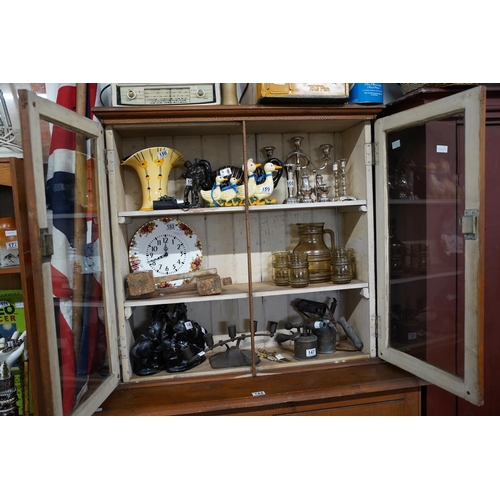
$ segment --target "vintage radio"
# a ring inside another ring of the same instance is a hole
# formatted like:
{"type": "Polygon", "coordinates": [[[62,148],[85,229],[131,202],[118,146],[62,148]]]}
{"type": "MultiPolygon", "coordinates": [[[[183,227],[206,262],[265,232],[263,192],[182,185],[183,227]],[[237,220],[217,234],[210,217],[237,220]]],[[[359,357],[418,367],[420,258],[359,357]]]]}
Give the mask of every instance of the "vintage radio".
{"type": "Polygon", "coordinates": [[[156,84],[148,83],[112,83],[112,106],[128,105],[139,106],[162,105],[217,105],[221,103],[221,97],[220,84],[216,83],[160,83],[156,84]]]}
{"type": "Polygon", "coordinates": [[[345,103],[349,98],[350,83],[249,83],[241,99],[241,104],[276,104],[281,102],[285,102],[289,103],[297,101],[314,102],[328,102],[345,103]]]}

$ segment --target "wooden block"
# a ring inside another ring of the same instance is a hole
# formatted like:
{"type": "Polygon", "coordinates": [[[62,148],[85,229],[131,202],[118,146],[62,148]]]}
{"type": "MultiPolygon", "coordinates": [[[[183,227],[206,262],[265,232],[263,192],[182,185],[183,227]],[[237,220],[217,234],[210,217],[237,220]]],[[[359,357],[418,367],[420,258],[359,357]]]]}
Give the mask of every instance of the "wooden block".
{"type": "Polygon", "coordinates": [[[213,276],[197,277],[197,284],[198,294],[203,296],[204,295],[216,295],[221,293],[222,287],[221,279],[219,275],[211,275],[213,276]]]}

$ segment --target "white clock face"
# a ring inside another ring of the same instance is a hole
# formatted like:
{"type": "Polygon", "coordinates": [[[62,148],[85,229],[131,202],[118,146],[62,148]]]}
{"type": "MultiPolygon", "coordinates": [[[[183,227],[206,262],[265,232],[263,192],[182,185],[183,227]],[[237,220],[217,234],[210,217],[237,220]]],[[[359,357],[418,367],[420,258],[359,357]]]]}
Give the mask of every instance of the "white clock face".
{"type": "Polygon", "coordinates": [[[132,238],[129,249],[129,260],[132,272],[152,270],[154,276],[164,276],[168,279],[158,287],[176,287],[191,280],[168,280],[169,275],[176,274],[198,270],[201,266],[202,260],[202,246],[197,236],[188,225],[176,219],[163,218],[150,221],[139,228],[132,238]]]}
{"type": "Polygon", "coordinates": [[[187,251],[186,246],[180,238],[167,232],[161,234],[157,233],[151,241],[146,245],[146,256],[147,262],[151,269],[159,275],[165,275],[182,272],[180,268],[183,268],[187,258],[187,251]],[[174,253],[177,260],[173,258],[174,253]]]}

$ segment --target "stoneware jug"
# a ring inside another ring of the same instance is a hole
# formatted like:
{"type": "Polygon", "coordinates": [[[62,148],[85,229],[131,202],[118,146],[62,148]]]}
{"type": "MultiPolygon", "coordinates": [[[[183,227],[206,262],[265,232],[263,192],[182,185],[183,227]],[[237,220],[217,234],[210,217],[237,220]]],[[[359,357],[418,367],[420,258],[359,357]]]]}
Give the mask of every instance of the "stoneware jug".
{"type": "Polygon", "coordinates": [[[331,265],[332,253],[334,245],[334,234],[332,230],[328,229],[324,229],[324,223],[321,222],[317,223],[297,223],[299,235],[299,242],[292,252],[306,252],[308,255],[309,279],[310,283],[316,283],[327,282],[331,280],[331,265]],[[326,232],[330,237],[330,246],[328,247],[323,239],[326,232]]]}

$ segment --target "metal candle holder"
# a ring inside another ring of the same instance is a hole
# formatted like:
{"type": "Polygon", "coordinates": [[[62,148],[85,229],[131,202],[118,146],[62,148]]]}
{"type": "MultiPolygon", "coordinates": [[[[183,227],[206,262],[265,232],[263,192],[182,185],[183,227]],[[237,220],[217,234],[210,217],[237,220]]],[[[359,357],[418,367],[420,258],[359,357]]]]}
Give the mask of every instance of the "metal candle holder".
{"type": "Polygon", "coordinates": [[[353,196],[347,195],[347,186],[346,169],[347,159],[340,159],[340,192],[339,201],[353,201],[357,199],[353,196]]]}
{"type": "Polygon", "coordinates": [[[287,175],[287,181],[288,197],[285,201],[286,204],[298,203],[302,201],[302,196],[300,192],[300,171],[312,163],[309,157],[300,149],[303,137],[299,136],[292,137],[293,142],[294,140],[295,149],[285,158],[284,165],[287,175]],[[305,160],[305,164],[301,163],[305,160]]]}
{"type": "MultiPolygon", "coordinates": [[[[323,180],[323,176],[315,170],[313,172],[315,180],[315,198],[317,202],[326,202],[330,201],[327,195],[329,194],[330,187],[325,184],[323,180]]],[[[323,156],[321,159],[323,163],[319,170],[324,170],[328,165],[331,159],[330,154],[331,148],[334,146],[330,144],[322,144],[320,146],[323,152],[323,156]]]]}
{"type": "MultiPolygon", "coordinates": [[[[219,341],[218,343],[214,343],[212,335],[209,333],[204,337],[208,348],[204,351],[207,352],[219,346],[225,346],[227,350],[217,353],[210,357],[210,363],[212,368],[216,369],[233,367],[248,366],[252,365],[252,353],[248,350],[242,350],[239,348],[240,342],[251,336],[247,334],[236,334],[236,325],[228,325],[228,339],[219,341]],[[228,346],[228,344],[236,342],[234,346],[228,346]]],[[[270,322],[268,333],[254,334],[254,337],[261,336],[265,336],[274,337],[277,327],[277,322],[270,322]]],[[[254,332],[257,330],[257,321],[254,321],[254,332]]],[[[255,364],[261,363],[258,356],[255,360],[255,364]]]]}
{"type": "Polygon", "coordinates": [[[333,198],[334,202],[339,200],[340,192],[340,178],[339,163],[338,161],[334,161],[332,166],[333,170],[334,182],[334,193],[333,198]]]}

